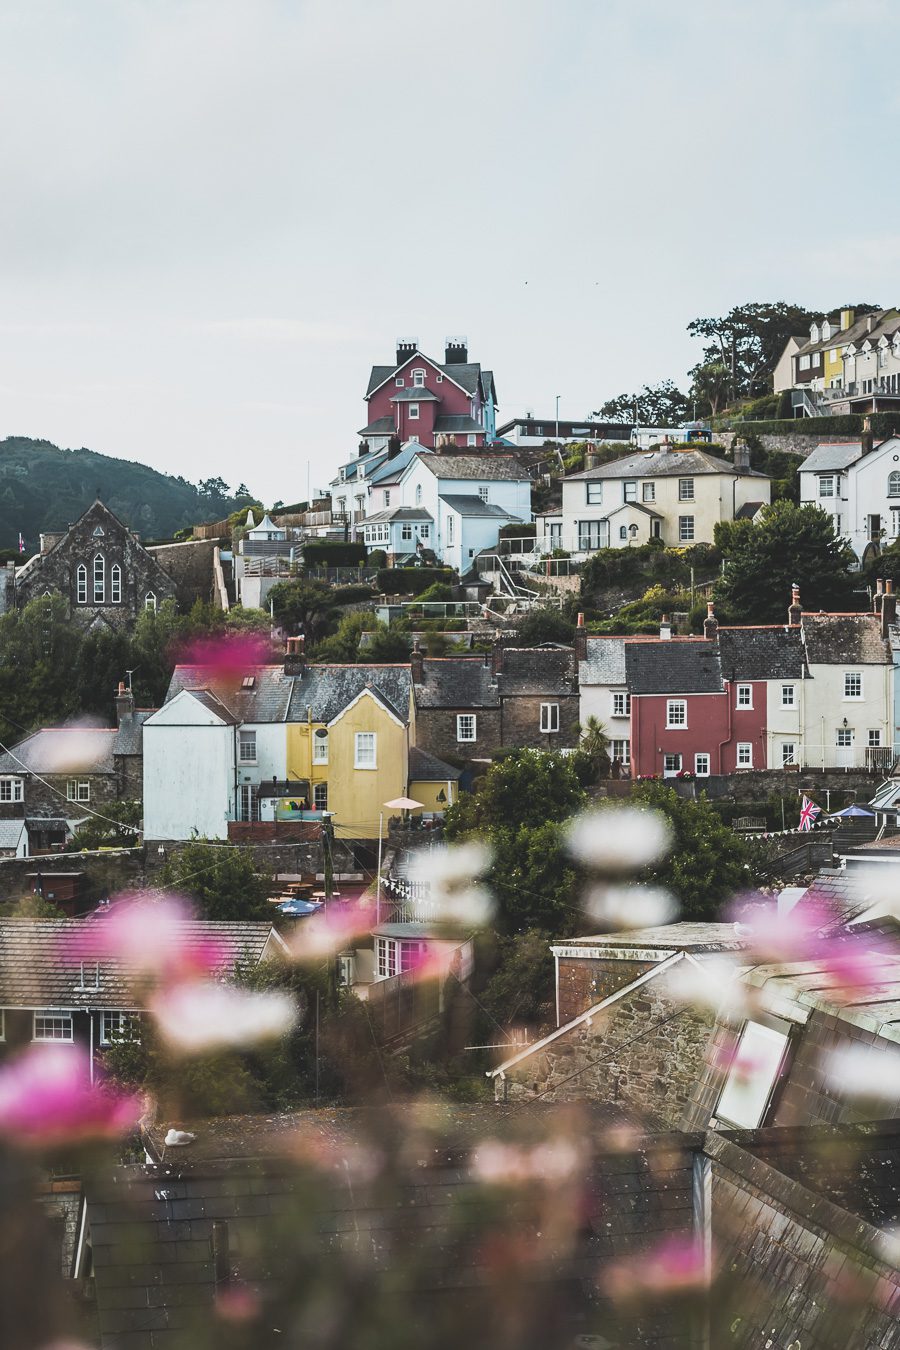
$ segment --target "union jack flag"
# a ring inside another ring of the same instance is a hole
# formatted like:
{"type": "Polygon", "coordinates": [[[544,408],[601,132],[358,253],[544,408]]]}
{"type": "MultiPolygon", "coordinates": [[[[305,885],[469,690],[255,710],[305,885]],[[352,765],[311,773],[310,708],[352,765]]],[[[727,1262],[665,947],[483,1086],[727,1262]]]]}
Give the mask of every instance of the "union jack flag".
{"type": "Polygon", "coordinates": [[[821,808],[804,795],[802,799],[799,826],[799,830],[804,831],[810,831],[817,818],[821,813],[821,808]]]}

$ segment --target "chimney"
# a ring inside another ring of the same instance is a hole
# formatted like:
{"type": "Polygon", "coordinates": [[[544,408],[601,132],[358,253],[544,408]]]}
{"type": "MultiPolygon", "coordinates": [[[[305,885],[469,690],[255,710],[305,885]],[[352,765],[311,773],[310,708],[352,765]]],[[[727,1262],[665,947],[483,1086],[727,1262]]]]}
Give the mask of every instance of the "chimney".
{"type": "Polygon", "coordinates": [[[882,611],[882,607],[884,587],[884,580],[879,577],[876,581],[876,590],[873,599],[873,612],[879,615],[882,611]]]}
{"type": "Polygon", "coordinates": [[[363,457],[369,453],[369,446],[367,441],[361,440],[358,447],[358,456],[363,457]]]}
{"type": "Polygon", "coordinates": [[[577,624],[574,637],[574,654],[577,661],[585,661],[587,658],[587,636],[584,617],[584,613],[578,613],[577,620],[577,624]]]}
{"type": "Polygon", "coordinates": [[[387,449],[387,460],[391,460],[398,455],[402,447],[402,443],[401,439],[398,435],[394,435],[389,438],[387,449]]]}
{"type": "Polygon", "coordinates": [[[861,439],[861,444],[862,454],[865,455],[872,451],[874,444],[874,435],[871,426],[871,418],[869,414],[863,417],[863,429],[861,439]]]}
{"type": "Polygon", "coordinates": [[[661,618],[659,634],[660,639],[665,640],[671,639],[673,635],[673,628],[668,615],[663,614],[661,618]]]}
{"type": "Polygon", "coordinates": [[[871,313],[866,316],[866,329],[867,333],[871,333],[874,329],[878,320],[878,315],[871,313]]]}
{"type": "Polygon", "coordinates": [[[707,607],[707,615],[703,626],[704,636],[708,639],[714,639],[718,631],[718,623],[714,609],[714,603],[710,601],[707,607]]]}
{"type": "Polygon", "coordinates": [[[416,639],[410,658],[410,662],[411,676],[413,684],[422,684],[424,679],[424,655],[419,645],[418,639],[416,639]]]}
{"type": "Polygon", "coordinates": [[[302,677],[305,671],[305,638],[301,636],[293,636],[286,639],[285,647],[284,670],[285,675],[302,677]]]}
{"type": "Polygon", "coordinates": [[[736,440],[733,449],[733,460],[735,471],[740,474],[745,474],[749,472],[750,468],[750,450],[748,445],[744,441],[736,440]]]}
{"type": "Polygon", "coordinates": [[[120,681],[115,696],[116,717],[117,725],[121,725],[124,718],[132,716],[134,712],[134,701],[133,692],[125,686],[124,682],[120,681]]]}
{"type": "Polygon", "coordinates": [[[445,365],[458,364],[466,364],[468,359],[467,337],[447,337],[445,344],[445,365]]]}
{"type": "Polygon", "coordinates": [[[885,587],[882,604],[881,615],[881,634],[884,639],[888,638],[890,628],[896,624],[897,612],[897,597],[894,592],[892,579],[888,578],[884,582],[885,587]]]}
{"type": "Polygon", "coordinates": [[[498,630],[495,634],[491,650],[491,673],[494,680],[502,673],[503,663],[504,641],[502,633],[498,630]]]}
{"type": "Polygon", "coordinates": [[[855,310],[848,308],[840,310],[840,327],[841,331],[847,331],[853,324],[855,320],[855,310]]]}
{"type": "Polygon", "coordinates": [[[412,338],[398,338],[396,345],[396,365],[399,366],[413,356],[418,349],[418,339],[414,337],[412,338]]]}
{"type": "Polygon", "coordinates": [[[597,467],[599,457],[594,451],[586,451],[584,457],[584,468],[587,470],[591,470],[597,467]]]}
{"type": "Polygon", "coordinates": [[[801,623],[802,613],[799,585],[795,582],[792,586],[792,592],[791,603],[788,610],[788,624],[791,626],[797,626],[801,623]]]}

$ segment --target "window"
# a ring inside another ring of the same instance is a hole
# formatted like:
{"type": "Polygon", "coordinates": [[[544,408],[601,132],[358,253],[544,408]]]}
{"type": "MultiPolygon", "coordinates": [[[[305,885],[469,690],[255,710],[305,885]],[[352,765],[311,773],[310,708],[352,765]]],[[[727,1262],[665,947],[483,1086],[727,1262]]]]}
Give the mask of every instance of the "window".
{"type": "Polygon", "coordinates": [[[401,531],[400,533],[401,541],[412,541],[412,525],[408,522],[401,523],[401,531]]]}
{"type": "Polygon", "coordinates": [[[694,540],[694,516],[679,516],[679,540],[683,542],[689,542],[694,540]]]}
{"type": "Polygon", "coordinates": [[[677,728],[687,728],[687,701],[671,699],[667,701],[667,718],[666,725],[668,729],[677,728]]]}
{"type": "Polygon", "coordinates": [[[835,494],[835,480],[833,475],[820,475],[818,482],[819,488],[819,498],[833,498],[835,494]]]}
{"type": "Polygon", "coordinates": [[[327,782],[321,782],[314,785],[313,792],[313,806],[315,810],[325,811],[328,807],[328,791],[327,782]]]}
{"type": "Polygon", "coordinates": [[[247,690],[251,690],[255,688],[256,678],[254,675],[247,675],[242,678],[241,685],[242,689],[247,690]]]}
{"type": "Polygon", "coordinates": [[[472,742],[476,740],[477,730],[476,716],[472,714],[459,714],[456,719],[457,725],[457,742],[472,742]]]}
{"type": "Polygon", "coordinates": [[[384,938],[376,938],[376,960],[378,976],[384,979],[397,974],[396,955],[397,945],[393,940],[384,938]]]}
{"type": "Polygon", "coordinates": [[[121,586],[121,569],[118,564],[114,564],[111,569],[110,576],[110,595],[111,603],[117,604],[121,602],[122,589],[121,586]]]}
{"type": "Polygon", "coordinates": [[[13,777],[0,778],[0,802],[10,803],[11,802],[21,802],[23,799],[23,784],[21,779],[13,777]]]}
{"type": "Polygon", "coordinates": [[[740,709],[752,709],[753,705],[752,694],[752,685],[746,684],[739,684],[737,687],[737,697],[736,706],[740,709]]]}
{"type": "Polygon", "coordinates": [[[627,540],[628,536],[627,526],[623,525],[619,527],[619,537],[623,540],[627,540]]]}
{"type": "Polygon", "coordinates": [[[360,732],[355,734],[355,747],[354,768],[372,770],[377,768],[377,740],[376,733],[370,732],[360,732]]]}
{"type": "Polygon", "coordinates": [[[150,590],[145,597],[145,610],[151,612],[156,612],[157,608],[157,601],[155,593],[150,590]]]}
{"type": "Polygon", "coordinates": [[[737,757],[736,762],[738,768],[752,768],[753,764],[753,748],[752,743],[737,743],[737,757]]]}
{"type": "Polygon", "coordinates": [[[646,482],[642,484],[642,498],[643,502],[651,502],[655,501],[655,484],[651,482],[646,482]]]}
{"type": "Polygon", "coordinates": [[[472,447],[476,446],[477,442],[477,434],[467,434],[467,446],[472,447]]]}
{"type": "Polygon", "coordinates": [[[781,758],[782,766],[797,763],[795,742],[782,742],[781,747],[781,758]]]}
{"type": "Polygon", "coordinates": [[[239,763],[244,764],[255,764],[257,759],[257,735],[255,730],[239,730],[239,763]]]}
{"type": "Polygon", "coordinates": [[[781,701],[782,707],[795,707],[795,687],[791,684],[784,684],[781,688],[781,701]]]}
{"type": "Polygon", "coordinates": [[[33,1012],[33,1041],[73,1041],[73,1020],[72,1013],[44,1009],[33,1012]]]}
{"type": "Polygon", "coordinates": [[[390,489],[385,489],[383,494],[384,498],[384,506],[389,508],[390,504],[390,489]]]}
{"type": "Polygon", "coordinates": [[[418,527],[418,533],[423,540],[426,540],[430,538],[430,524],[423,524],[418,527]]]}
{"type": "Polygon", "coordinates": [[[93,600],[94,604],[100,604],[104,603],[105,597],[105,562],[102,554],[97,554],[94,559],[93,564],[93,600]]]}
{"type": "Polygon", "coordinates": [[[489,498],[489,488],[486,486],[482,486],[478,488],[478,493],[479,497],[483,502],[487,503],[489,498]]]}
{"type": "Polygon", "coordinates": [[[594,550],[604,546],[606,541],[604,535],[607,525],[604,521],[594,520],[596,521],[578,521],[578,550],[587,551],[594,550]]]}
{"type": "Polygon", "coordinates": [[[454,518],[451,516],[447,516],[446,520],[447,534],[447,542],[449,546],[454,543],[454,518]]]}
{"type": "Polygon", "coordinates": [[[846,672],[844,676],[844,699],[861,699],[863,695],[862,680],[862,674],[857,672],[846,672]]]}
{"type": "Polygon", "coordinates": [[[90,799],[90,784],[89,780],[83,780],[71,779],[67,781],[67,799],[71,801],[82,802],[88,802],[90,799]]]}
{"type": "Polygon", "coordinates": [[[76,570],[76,602],[79,604],[87,604],[87,569],[84,564],[80,564],[76,570]]]}
{"type": "Polygon", "coordinates": [[[716,1110],[716,1118],[738,1128],[756,1129],[763,1123],[788,1047],[788,1037],[785,1030],[779,1030],[755,1021],[748,1021],[743,1028],[716,1110]]]}
{"type": "Polygon", "coordinates": [[[630,694],[627,692],[612,692],[612,716],[621,717],[630,716],[630,694]]]}
{"type": "Polygon", "coordinates": [[[403,377],[395,377],[395,387],[403,387],[405,382],[403,377]]]}
{"type": "Polygon", "coordinates": [[[404,972],[419,967],[427,959],[429,951],[429,943],[425,941],[403,941],[399,943],[400,953],[400,971],[404,972]]]}
{"type": "Polygon", "coordinates": [[[881,743],[881,733],[880,729],[869,729],[867,733],[867,742],[869,747],[880,747],[881,743]]]}
{"type": "Polygon", "coordinates": [[[603,486],[602,482],[589,482],[585,485],[586,491],[586,505],[598,505],[602,504],[603,496],[603,486]]]}
{"type": "Polygon", "coordinates": [[[679,479],[678,492],[678,497],[680,501],[691,501],[695,499],[694,481],[691,477],[684,479],[679,479]]]}
{"type": "MultiPolygon", "coordinates": [[[[890,534],[892,538],[896,538],[900,533],[900,507],[894,506],[890,508],[891,526],[890,534]]],[[[838,533],[840,528],[838,524],[837,528],[838,533]]]]}
{"type": "Polygon", "coordinates": [[[840,748],[849,748],[853,745],[855,733],[853,728],[840,727],[836,729],[836,745],[840,748]]]}
{"type": "Polygon", "coordinates": [[[415,369],[412,373],[414,387],[423,387],[425,382],[425,371],[422,369],[415,369]]]}
{"type": "Polygon", "coordinates": [[[633,502],[637,500],[637,482],[633,480],[626,480],[623,485],[623,498],[624,502],[633,502]]]}
{"type": "Polygon", "coordinates": [[[664,756],[663,765],[664,777],[671,777],[681,772],[682,762],[682,757],[680,753],[666,753],[664,756]]]}
{"type": "Polygon", "coordinates": [[[887,495],[890,497],[900,497],[900,471],[893,471],[889,474],[888,481],[888,488],[887,495]]]}
{"type": "Polygon", "coordinates": [[[809,354],[799,356],[799,370],[808,370],[810,365],[810,358],[809,354]]]}
{"type": "Polygon", "coordinates": [[[415,420],[419,419],[419,403],[409,403],[409,416],[410,420],[415,420]]]}
{"type": "Polygon", "coordinates": [[[101,538],[105,536],[105,532],[102,527],[98,524],[92,532],[92,538],[101,538]]]}
{"type": "Polygon", "coordinates": [[[323,728],[318,728],[313,734],[313,743],[312,762],[315,764],[327,764],[329,759],[329,737],[327,729],[323,728]]]}
{"type": "Polygon", "coordinates": [[[542,703],[540,710],[540,728],[542,732],[550,733],[559,731],[559,703],[542,703]]]}
{"type": "Polygon", "coordinates": [[[103,1011],[102,1020],[100,1045],[109,1045],[125,1041],[139,1041],[139,1018],[137,1014],[117,1011],[103,1011]]]}
{"type": "Polygon", "coordinates": [[[415,504],[420,506],[422,499],[423,489],[421,484],[417,484],[415,491],[415,504]]]}
{"type": "Polygon", "coordinates": [[[247,823],[259,822],[258,788],[254,784],[242,784],[238,790],[238,820],[247,823]]]}
{"type": "Polygon", "coordinates": [[[710,775],[710,753],[702,752],[695,754],[694,760],[694,771],[697,777],[710,775]]]}
{"type": "Polygon", "coordinates": [[[626,738],[614,739],[610,741],[610,755],[612,760],[617,761],[624,766],[630,766],[630,740],[626,738]]]}

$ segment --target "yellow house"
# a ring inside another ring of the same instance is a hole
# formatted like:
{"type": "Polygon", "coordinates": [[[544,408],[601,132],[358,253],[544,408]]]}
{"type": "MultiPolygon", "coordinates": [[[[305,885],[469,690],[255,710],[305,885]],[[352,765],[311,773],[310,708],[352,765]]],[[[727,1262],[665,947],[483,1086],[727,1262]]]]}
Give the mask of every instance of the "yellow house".
{"type": "Polygon", "coordinates": [[[412,746],[409,753],[409,796],[422,804],[422,810],[411,813],[417,816],[423,813],[442,813],[458,800],[461,770],[453,767],[426,751],[412,746]]]}

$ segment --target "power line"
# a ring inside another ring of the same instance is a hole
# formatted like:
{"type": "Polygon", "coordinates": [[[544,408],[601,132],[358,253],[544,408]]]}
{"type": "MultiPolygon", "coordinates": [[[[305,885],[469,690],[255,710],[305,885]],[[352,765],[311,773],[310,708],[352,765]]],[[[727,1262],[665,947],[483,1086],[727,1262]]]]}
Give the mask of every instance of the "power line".
{"type": "MultiPolygon", "coordinates": [[[[66,794],[49,782],[18,757],[15,752],[0,742],[0,750],[9,755],[23,770],[57,796],[68,802],[72,800],[66,794]]],[[[142,835],[142,830],[136,827],[123,824],[113,818],[96,811],[84,804],[76,801],[74,805],[89,815],[114,825],[119,829],[137,836],[142,835]]]]}

